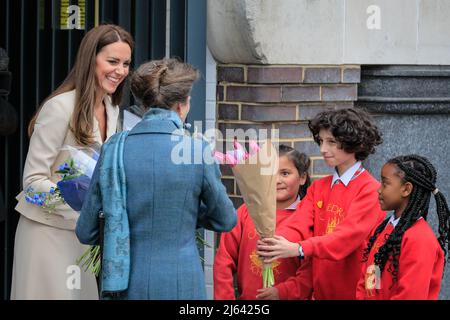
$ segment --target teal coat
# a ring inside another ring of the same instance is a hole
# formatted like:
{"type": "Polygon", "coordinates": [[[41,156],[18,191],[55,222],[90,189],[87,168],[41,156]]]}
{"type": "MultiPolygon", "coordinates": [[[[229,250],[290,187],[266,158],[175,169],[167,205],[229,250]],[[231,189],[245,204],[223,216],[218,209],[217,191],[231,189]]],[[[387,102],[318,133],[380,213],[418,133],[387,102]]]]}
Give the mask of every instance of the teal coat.
{"type": "MultiPolygon", "coordinates": [[[[127,194],[126,206],[130,233],[130,267],[128,288],[120,297],[124,299],[206,299],[206,293],[203,272],[195,238],[195,229],[200,227],[219,232],[230,231],[236,225],[236,212],[220,179],[220,172],[217,164],[212,161],[211,151],[205,142],[181,134],[182,123],[177,114],[172,111],[154,108],[147,113],[142,121],[131,130],[124,144],[124,164],[127,194]]],[[[98,182],[99,176],[97,168],[92,178],[90,192],[85,202],[77,224],[76,233],[80,241],[85,244],[98,244],[98,223],[97,214],[102,208],[102,192],[98,182]]]]}

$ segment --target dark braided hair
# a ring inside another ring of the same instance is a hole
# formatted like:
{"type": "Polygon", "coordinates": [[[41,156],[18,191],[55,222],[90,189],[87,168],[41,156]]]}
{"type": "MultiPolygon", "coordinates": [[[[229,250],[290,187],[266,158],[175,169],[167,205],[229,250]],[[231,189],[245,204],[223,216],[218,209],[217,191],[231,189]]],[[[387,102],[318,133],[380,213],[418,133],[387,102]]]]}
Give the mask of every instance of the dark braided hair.
{"type": "MultiPolygon", "coordinates": [[[[391,272],[395,281],[397,280],[398,272],[398,264],[402,239],[405,232],[422,216],[426,221],[432,192],[435,198],[439,223],[439,235],[438,240],[446,257],[450,246],[449,222],[450,216],[450,211],[444,196],[435,186],[437,173],[434,167],[426,158],[416,155],[408,155],[394,158],[386,162],[396,166],[398,170],[398,174],[403,183],[409,182],[413,185],[413,189],[409,197],[408,203],[394,231],[389,235],[385,243],[375,255],[375,264],[383,271],[388,260],[392,261],[388,271],[391,272]]],[[[388,223],[388,218],[378,226],[374,234],[370,239],[367,247],[364,252],[364,261],[367,261],[370,252],[378,235],[382,232],[388,223]]]]}
{"type": "Polygon", "coordinates": [[[298,172],[299,176],[306,174],[306,179],[305,184],[300,186],[298,193],[301,200],[305,195],[306,197],[307,189],[311,185],[311,180],[308,172],[311,162],[308,156],[291,147],[281,144],[283,145],[279,145],[279,157],[283,156],[287,156],[288,159],[293,162],[298,172]]]}

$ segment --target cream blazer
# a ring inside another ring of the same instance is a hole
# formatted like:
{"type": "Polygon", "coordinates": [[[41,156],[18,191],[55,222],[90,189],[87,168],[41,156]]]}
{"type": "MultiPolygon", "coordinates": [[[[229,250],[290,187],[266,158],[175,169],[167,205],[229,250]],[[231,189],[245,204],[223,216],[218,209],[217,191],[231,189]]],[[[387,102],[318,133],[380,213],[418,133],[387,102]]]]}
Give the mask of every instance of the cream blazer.
{"type": "MultiPolygon", "coordinates": [[[[75,103],[75,90],[73,90],[53,97],[44,104],[38,116],[30,142],[23,175],[23,188],[33,187],[34,192],[49,192],[51,187],[55,187],[60,178],[55,172],[61,164],[69,158],[69,153],[60,149],[65,145],[77,146],[73,133],[68,129],[75,103]]],[[[67,205],[62,205],[58,207],[55,213],[49,214],[36,205],[28,203],[25,199],[25,194],[23,190],[16,198],[19,202],[15,208],[19,213],[32,220],[51,226],[74,231],[79,213],[74,211],[67,205]]],[[[104,100],[107,116],[107,139],[116,133],[117,122],[120,108],[112,105],[111,97],[107,95],[104,100]]],[[[102,144],[101,136],[98,127],[98,123],[94,116],[94,130],[93,134],[96,142],[102,144]]]]}

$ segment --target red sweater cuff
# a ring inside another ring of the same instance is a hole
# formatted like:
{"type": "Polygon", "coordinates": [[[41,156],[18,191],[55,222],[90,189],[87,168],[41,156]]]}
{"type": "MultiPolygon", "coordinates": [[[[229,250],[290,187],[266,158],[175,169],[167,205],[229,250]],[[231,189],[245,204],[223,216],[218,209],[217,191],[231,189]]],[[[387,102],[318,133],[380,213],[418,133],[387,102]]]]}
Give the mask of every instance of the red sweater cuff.
{"type": "Polygon", "coordinates": [[[313,254],[313,245],[311,240],[304,240],[306,241],[302,241],[299,243],[301,246],[302,247],[305,258],[308,258],[312,256],[313,254]]]}
{"type": "Polygon", "coordinates": [[[278,289],[279,299],[282,300],[288,300],[288,291],[289,291],[285,283],[283,283],[273,286],[278,289]]]}

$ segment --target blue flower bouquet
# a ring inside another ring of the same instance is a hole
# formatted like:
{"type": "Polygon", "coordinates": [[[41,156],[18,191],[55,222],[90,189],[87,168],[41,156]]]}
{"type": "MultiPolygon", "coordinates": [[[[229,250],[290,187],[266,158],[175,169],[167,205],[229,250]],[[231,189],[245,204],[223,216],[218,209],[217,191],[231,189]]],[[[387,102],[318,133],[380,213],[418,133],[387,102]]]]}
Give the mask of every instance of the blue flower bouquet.
{"type": "Polygon", "coordinates": [[[52,214],[60,204],[61,205],[65,204],[64,200],[61,196],[59,189],[52,188],[47,192],[34,192],[33,188],[31,186],[25,190],[25,198],[27,202],[40,206],[47,214],[52,214]]]}
{"type": "Polygon", "coordinates": [[[46,212],[50,214],[54,212],[59,205],[67,204],[75,211],[80,211],[89,187],[90,181],[98,159],[98,152],[91,148],[86,148],[78,149],[70,146],[66,146],[61,150],[66,150],[70,153],[70,157],[65,163],[60,165],[56,173],[60,175],[61,179],[57,184],[57,188],[52,188],[47,192],[36,192],[31,188],[27,188],[25,199],[30,203],[40,206],[46,212]]]}
{"type": "Polygon", "coordinates": [[[99,156],[97,151],[91,148],[86,148],[78,149],[67,145],[64,149],[70,152],[71,157],[67,162],[60,166],[59,170],[56,173],[62,174],[62,179],[57,184],[60,194],[66,203],[75,211],[80,211],[82,207],[86,194],[87,194],[91,178],[99,156]]]}

